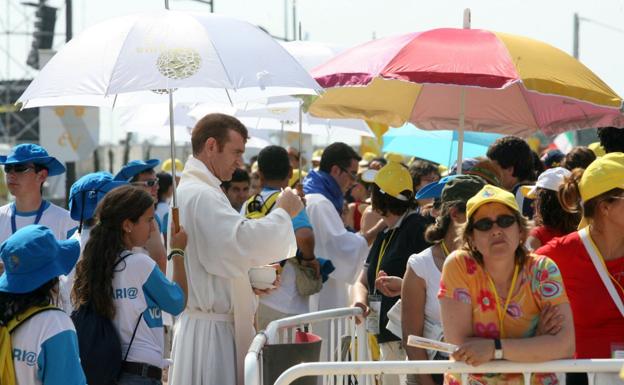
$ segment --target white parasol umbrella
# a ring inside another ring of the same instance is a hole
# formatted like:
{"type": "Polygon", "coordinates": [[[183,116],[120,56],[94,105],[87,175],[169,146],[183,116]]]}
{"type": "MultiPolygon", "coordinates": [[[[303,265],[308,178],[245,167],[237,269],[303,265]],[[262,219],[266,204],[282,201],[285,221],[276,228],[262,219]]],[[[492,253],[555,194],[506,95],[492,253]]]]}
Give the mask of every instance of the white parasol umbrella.
{"type": "MultiPolygon", "coordinates": [[[[89,28],[66,44],[48,63],[31,83],[18,101],[22,108],[63,105],[126,106],[154,103],[169,103],[169,114],[173,117],[173,96],[179,102],[215,101],[233,103],[279,95],[300,94],[316,94],[320,87],[289,53],[265,32],[247,22],[208,13],[161,10],[130,15],[108,20],[89,28]]],[[[175,159],[175,137],[173,119],[170,128],[171,141],[171,158],[175,159]]],[[[173,206],[178,206],[174,185],[173,206]]],[[[177,224],[177,209],[172,217],[177,224]]]]}

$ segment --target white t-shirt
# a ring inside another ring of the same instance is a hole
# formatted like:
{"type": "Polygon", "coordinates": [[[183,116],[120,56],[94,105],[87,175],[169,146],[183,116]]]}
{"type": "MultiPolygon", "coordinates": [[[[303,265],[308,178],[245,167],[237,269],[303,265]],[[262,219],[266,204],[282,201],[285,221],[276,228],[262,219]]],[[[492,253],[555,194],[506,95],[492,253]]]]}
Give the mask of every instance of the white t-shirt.
{"type": "Polygon", "coordinates": [[[413,254],[408,261],[408,265],[417,276],[425,280],[426,288],[426,297],[424,313],[425,319],[430,322],[441,326],[440,306],[437,296],[439,289],[441,277],[441,272],[435,264],[432,252],[432,246],[417,254],[413,254]]]}
{"type": "MultiPolygon", "coordinates": [[[[75,278],[76,265],[75,264],[69,274],[59,276],[59,305],[67,314],[71,314],[74,309],[71,300],[71,294],[75,278]]],[[[79,240],[81,253],[77,262],[82,258],[82,252],[89,238],[90,230],[91,229],[83,227],[80,233],[76,231],[71,237],[71,239],[79,240]]]]}
{"type": "MultiPolygon", "coordinates": [[[[52,231],[55,237],[59,240],[64,240],[69,238],[77,227],[78,223],[72,219],[68,211],[47,201],[46,200],[43,213],[38,223],[47,227],[52,231]]],[[[12,234],[11,218],[12,214],[11,207],[12,203],[0,207],[0,243],[9,238],[12,234]]],[[[36,218],[37,210],[30,212],[16,212],[15,219],[16,231],[28,225],[34,224],[36,218]]]]}
{"type": "Polygon", "coordinates": [[[11,339],[13,350],[13,359],[17,383],[21,385],[38,385],[42,384],[51,385],[84,385],[86,381],[80,362],[77,336],[72,322],[68,315],[61,311],[55,310],[46,310],[31,317],[15,329],[11,335],[11,339]]]}
{"type": "Polygon", "coordinates": [[[112,284],[114,304],[116,308],[116,314],[113,322],[119,333],[124,357],[128,348],[137,320],[141,317],[127,360],[131,362],[145,363],[162,368],[168,364],[163,358],[164,334],[162,316],[163,310],[174,315],[181,313],[184,307],[184,295],[182,289],[175,283],[168,280],[149,256],[141,253],[134,253],[125,258],[125,260],[116,266],[112,284]]]}

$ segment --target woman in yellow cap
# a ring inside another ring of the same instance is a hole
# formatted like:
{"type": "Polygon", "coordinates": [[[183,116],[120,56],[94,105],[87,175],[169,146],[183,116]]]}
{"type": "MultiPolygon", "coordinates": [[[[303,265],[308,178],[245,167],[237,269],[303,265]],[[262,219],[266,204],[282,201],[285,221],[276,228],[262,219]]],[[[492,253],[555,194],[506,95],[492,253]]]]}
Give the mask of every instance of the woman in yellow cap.
{"type": "MultiPolygon", "coordinates": [[[[381,360],[405,360],[405,354],[399,338],[385,328],[388,322],[387,312],[400,298],[400,285],[396,288],[380,287],[379,277],[392,276],[400,279],[405,273],[407,261],[410,255],[421,251],[429,246],[423,236],[428,223],[416,213],[412,179],[407,168],[401,164],[391,161],[375,174],[372,189],[372,208],[381,215],[388,228],[379,233],[372,245],[365,265],[361,272],[358,280],[353,287],[352,293],[354,301],[353,306],[361,307],[367,316],[366,324],[368,332],[375,335],[380,346],[381,360]]],[[[400,383],[397,375],[383,375],[383,385],[400,383]]]]}
{"type": "MultiPolygon", "coordinates": [[[[624,178],[624,153],[610,153],[592,162],[586,169],[575,169],[559,190],[559,197],[564,208],[572,212],[580,212],[583,216],[578,231],[556,239],[536,251],[553,259],[561,269],[572,307],[576,334],[576,358],[611,358],[616,355],[616,350],[624,351],[624,258],[624,178]]],[[[568,385],[577,383],[578,375],[569,375],[568,385]]],[[[618,383],[613,380],[604,383],[618,383]]]]}
{"type": "MultiPolygon", "coordinates": [[[[474,196],[468,200],[466,212],[467,221],[463,228],[463,247],[450,255],[444,264],[438,297],[440,302],[442,321],[446,341],[460,347],[451,355],[453,359],[475,366],[496,359],[525,362],[537,362],[572,357],[574,350],[574,331],[572,314],[557,265],[548,258],[528,253],[524,246],[528,232],[527,221],[521,214],[513,194],[494,186],[486,185],[474,196]],[[550,311],[551,306],[556,308],[556,312],[550,311]]],[[[471,374],[469,382],[484,384],[523,385],[523,376],[519,373],[499,374],[471,374]]],[[[557,384],[557,379],[554,373],[537,373],[532,375],[531,384],[557,384]]],[[[457,377],[448,373],[444,376],[446,385],[459,383],[457,377]]]]}

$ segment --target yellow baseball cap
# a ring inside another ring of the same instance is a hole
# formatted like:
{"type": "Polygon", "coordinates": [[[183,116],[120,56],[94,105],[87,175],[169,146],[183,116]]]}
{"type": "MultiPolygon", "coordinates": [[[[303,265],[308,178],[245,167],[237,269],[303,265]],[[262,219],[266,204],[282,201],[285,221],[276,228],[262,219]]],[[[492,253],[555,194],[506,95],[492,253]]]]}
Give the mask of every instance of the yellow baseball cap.
{"type": "Polygon", "coordinates": [[[384,158],[389,162],[394,162],[399,163],[403,162],[404,158],[404,156],[400,154],[396,153],[390,153],[392,152],[384,154],[384,158]]]}
{"type": "Polygon", "coordinates": [[[588,147],[591,151],[592,150],[597,158],[601,157],[607,154],[604,148],[600,143],[601,142],[594,142],[590,144],[589,143],[588,147]]]}
{"type": "MultiPolygon", "coordinates": [[[[171,158],[168,158],[162,163],[161,170],[165,172],[171,173],[172,169],[172,162],[171,158]]],[[[176,174],[178,176],[180,176],[184,167],[184,165],[180,160],[176,158],[175,160],[176,174]]]]}
{"type": "Polygon", "coordinates": [[[481,205],[488,203],[500,203],[505,205],[517,212],[520,212],[518,204],[513,194],[498,187],[487,184],[480,191],[467,201],[466,216],[468,220],[481,205]]]}
{"type": "Polygon", "coordinates": [[[306,177],[308,173],[304,171],[300,171],[299,169],[293,169],[292,175],[290,179],[289,178],[288,186],[293,187],[294,187],[297,182],[301,180],[302,183],[304,177],[306,177]]]}
{"type": "Polygon", "coordinates": [[[320,162],[322,155],[324,150],[322,149],[317,149],[312,153],[312,157],[311,160],[314,161],[318,161],[320,162]]]}
{"type": "Polygon", "coordinates": [[[373,182],[379,187],[382,192],[400,200],[407,201],[412,197],[407,197],[400,193],[406,190],[410,191],[413,197],[413,181],[409,172],[408,169],[398,162],[389,161],[387,165],[382,168],[375,174],[373,182]]]}
{"type": "Polygon", "coordinates": [[[624,188],[624,179],[621,177],[624,176],[624,153],[615,152],[607,154],[593,161],[584,171],[578,186],[582,202],[585,202],[597,196],[615,188],[624,188]]]}

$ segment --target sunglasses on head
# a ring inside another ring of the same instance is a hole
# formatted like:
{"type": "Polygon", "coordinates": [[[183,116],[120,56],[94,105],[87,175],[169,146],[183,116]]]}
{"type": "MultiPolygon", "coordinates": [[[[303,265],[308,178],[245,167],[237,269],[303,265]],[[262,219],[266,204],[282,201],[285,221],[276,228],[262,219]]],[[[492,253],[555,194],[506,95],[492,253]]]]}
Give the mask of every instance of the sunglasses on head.
{"type": "Polygon", "coordinates": [[[153,187],[159,183],[159,179],[157,178],[153,178],[155,179],[149,179],[149,180],[133,182],[132,185],[139,186],[153,187]]]}
{"type": "Polygon", "coordinates": [[[487,231],[493,228],[495,223],[501,228],[507,228],[513,225],[516,221],[516,217],[512,215],[506,215],[500,215],[494,220],[488,218],[484,218],[477,221],[473,223],[473,228],[480,231],[487,231]]]}
{"type": "Polygon", "coordinates": [[[20,174],[24,174],[31,170],[36,170],[36,167],[31,165],[21,164],[7,164],[5,165],[4,166],[4,171],[5,173],[9,173],[14,172],[20,174]]]}

